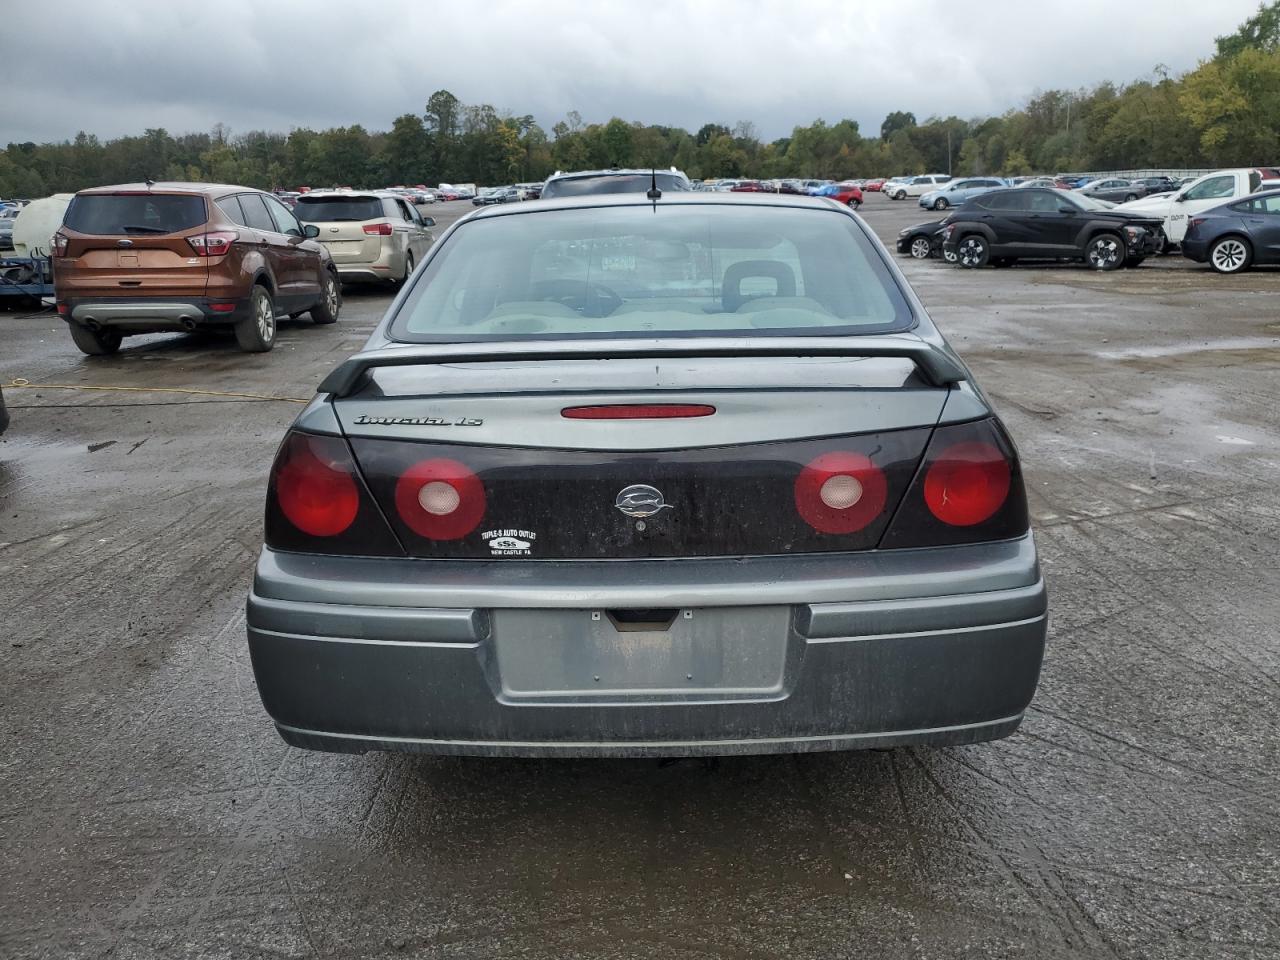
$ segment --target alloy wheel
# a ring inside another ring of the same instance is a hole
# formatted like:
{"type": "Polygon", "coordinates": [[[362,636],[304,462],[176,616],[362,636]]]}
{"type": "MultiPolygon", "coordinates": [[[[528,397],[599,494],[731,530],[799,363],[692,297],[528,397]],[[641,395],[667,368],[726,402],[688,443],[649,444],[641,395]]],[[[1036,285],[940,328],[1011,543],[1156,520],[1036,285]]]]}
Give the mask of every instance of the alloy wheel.
{"type": "Polygon", "coordinates": [[[958,259],[961,265],[968,267],[981,266],[985,253],[985,243],[976,237],[968,237],[961,242],[958,251],[958,259]]]}
{"type": "Polygon", "coordinates": [[[926,259],[930,256],[931,250],[931,245],[929,239],[922,237],[918,237],[912,241],[910,249],[911,256],[916,259],[926,259]]]}
{"type": "Polygon", "coordinates": [[[274,338],[275,320],[272,303],[269,297],[260,297],[257,301],[257,325],[258,331],[263,341],[269,342],[274,338]]]}
{"type": "Polygon", "coordinates": [[[1243,242],[1232,237],[1221,241],[1214,247],[1211,256],[1212,265],[1221,272],[1226,273],[1236,272],[1245,266],[1248,256],[1248,252],[1243,242]]]}
{"type": "Polygon", "coordinates": [[[1091,243],[1088,252],[1088,260],[1091,266],[1098,269],[1105,269],[1119,262],[1121,255],[1118,242],[1114,238],[1108,237],[1101,237],[1091,243]]]}
{"type": "Polygon", "coordinates": [[[325,306],[331,315],[336,316],[340,308],[338,288],[336,282],[330,277],[325,280],[325,306]]]}

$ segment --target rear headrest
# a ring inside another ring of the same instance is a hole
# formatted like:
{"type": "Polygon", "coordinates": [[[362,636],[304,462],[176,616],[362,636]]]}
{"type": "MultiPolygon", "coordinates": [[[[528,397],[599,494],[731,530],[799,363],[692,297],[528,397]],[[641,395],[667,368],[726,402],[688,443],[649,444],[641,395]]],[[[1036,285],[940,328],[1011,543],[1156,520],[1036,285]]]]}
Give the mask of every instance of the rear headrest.
{"type": "Polygon", "coordinates": [[[794,297],[796,293],[796,279],[792,268],[781,261],[765,260],[750,260],[732,264],[726,269],[722,283],[722,299],[724,310],[728,312],[734,312],[745,302],[752,298],[742,295],[741,284],[744,279],[755,277],[767,277],[776,280],[776,295],[782,297],[794,297]]]}

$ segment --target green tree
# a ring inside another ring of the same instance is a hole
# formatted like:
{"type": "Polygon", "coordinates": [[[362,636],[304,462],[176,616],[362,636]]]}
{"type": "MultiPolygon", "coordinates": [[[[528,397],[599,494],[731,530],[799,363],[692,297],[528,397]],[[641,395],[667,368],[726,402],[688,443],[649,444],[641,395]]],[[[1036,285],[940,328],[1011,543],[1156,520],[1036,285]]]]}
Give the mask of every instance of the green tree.
{"type": "Polygon", "coordinates": [[[1271,0],[1273,2],[1260,4],[1257,14],[1244,22],[1234,34],[1216,38],[1217,58],[1222,59],[1230,59],[1247,49],[1258,50],[1269,53],[1273,53],[1280,49],[1280,0],[1271,0]]]}

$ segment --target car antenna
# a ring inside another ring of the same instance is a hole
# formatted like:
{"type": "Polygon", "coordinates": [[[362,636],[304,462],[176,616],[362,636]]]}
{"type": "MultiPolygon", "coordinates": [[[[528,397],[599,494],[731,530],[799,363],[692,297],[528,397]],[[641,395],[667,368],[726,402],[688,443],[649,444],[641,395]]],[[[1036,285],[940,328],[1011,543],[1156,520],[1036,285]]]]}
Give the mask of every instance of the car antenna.
{"type": "Polygon", "coordinates": [[[656,177],[656,170],[651,167],[651,186],[646,195],[649,200],[656,201],[662,197],[662,193],[657,184],[656,177]]]}

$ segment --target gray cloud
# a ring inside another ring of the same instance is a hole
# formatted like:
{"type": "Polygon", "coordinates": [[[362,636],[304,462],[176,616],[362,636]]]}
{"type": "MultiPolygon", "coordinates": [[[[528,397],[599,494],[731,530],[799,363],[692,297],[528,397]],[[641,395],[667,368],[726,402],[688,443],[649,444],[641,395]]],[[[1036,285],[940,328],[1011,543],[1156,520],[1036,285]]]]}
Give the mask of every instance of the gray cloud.
{"type": "Polygon", "coordinates": [[[575,108],[590,122],[614,117],[695,128],[705,122],[751,120],[766,139],[786,135],[794,124],[850,117],[872,132],[890,110],[969,117],[1004,112],[1040,89],[1132,81],[1161,63],[1181,72],[1212,53],[1214,36],[1231,31],[1256,9],[1256,0],[1223,0],[1197,5],[1081,0],[1043,12],[1025,3],[991,0],[970,8],[941,0],[905,0],[873,5],[837,0],[649,0],[645,3],[505,0],[453,5],[397,0],[361,5],[330,0],[220,0],[216,4],[145,0],[117,3],[61,0],[54,5],[12,4],[6,12],[8,94],[0,104],[0,141],[62,140],[83,129],[107,138],[161,126],[176,134],[226,123],[235,131],[360,124],[384,130],[399,113],[419,112],[430,93],[443,86],[465,101],[533,115],[547,127],[575,108]]]}

